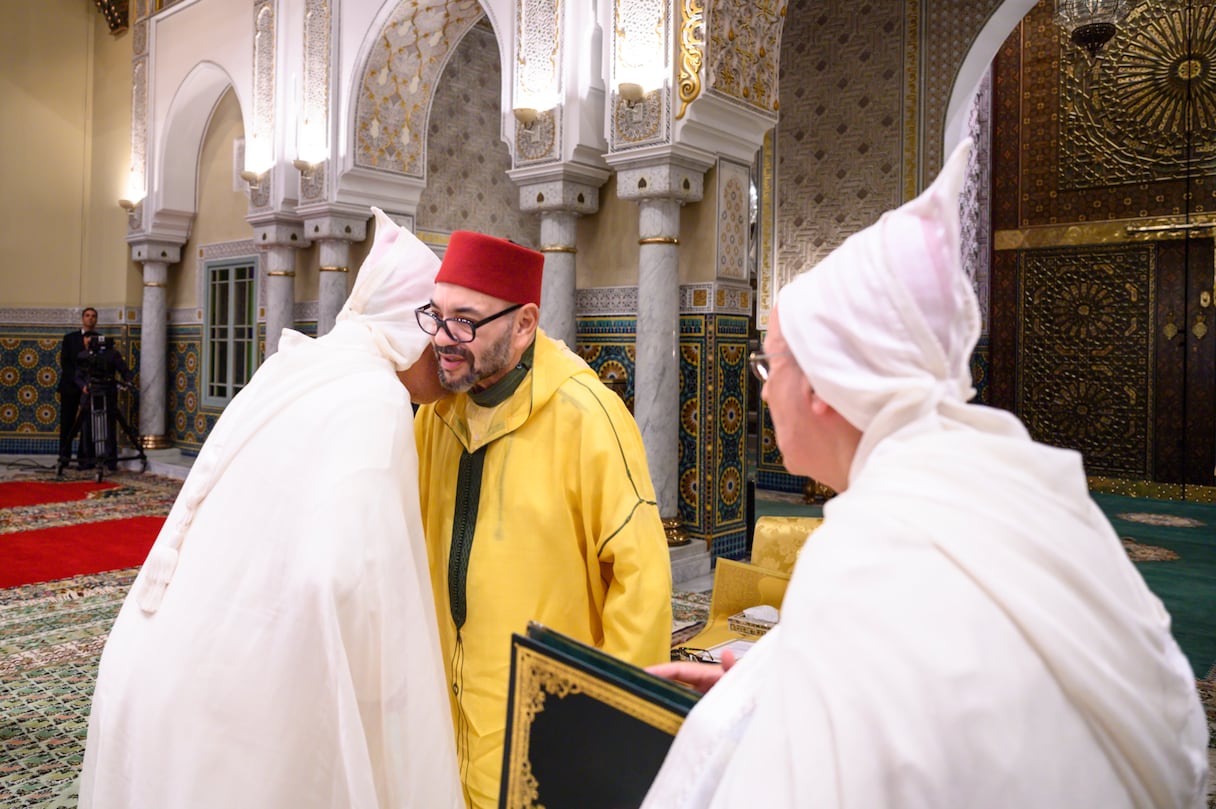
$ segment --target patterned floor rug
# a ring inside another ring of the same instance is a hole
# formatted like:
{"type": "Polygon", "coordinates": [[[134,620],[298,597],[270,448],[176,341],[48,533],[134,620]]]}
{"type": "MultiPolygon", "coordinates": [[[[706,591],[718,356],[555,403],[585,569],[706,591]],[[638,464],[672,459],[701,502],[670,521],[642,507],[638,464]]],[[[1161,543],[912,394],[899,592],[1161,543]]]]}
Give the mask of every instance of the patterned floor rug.
{"type": "MultiPolygon", "coordinates": [[[[76,806],[76,781],[81,766],[88,714],[99,658],[107,634],[138,569],[131,569],[0,590],[0,809],[57,809],[76,806]]],[[[101,519],[98,515],[167,514],[181,482],[121,472],[112,478],[123,486],[112,494],[84,501],[0,512],[0,532],[22,524],[52,525],[101,519]]],[[[678,644],[681,631],[695,634],[708,611],[710,593],[676,593],[673,602],[673,640],[678,644]]],[[[1212,745],[1216,745],[1216,668],[1197,684],[1208,714],[1212,745]]],[[[1208,808],[1216,809],[1216,795],[1209,795],[1208,808]]]]}

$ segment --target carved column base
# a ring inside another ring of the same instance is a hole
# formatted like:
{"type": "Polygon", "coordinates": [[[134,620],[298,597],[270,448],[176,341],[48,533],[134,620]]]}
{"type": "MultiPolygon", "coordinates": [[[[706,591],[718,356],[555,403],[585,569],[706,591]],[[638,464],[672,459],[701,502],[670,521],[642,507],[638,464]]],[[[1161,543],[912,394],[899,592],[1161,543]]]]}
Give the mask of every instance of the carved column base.
{"type": "Polygon", "coordinates": [[[689,544],[691,540],[687,537],[683,531],[681,522],[679,518],[663,518],[662,523],[667,541],[668,547],[677,547],[689,544]]]}

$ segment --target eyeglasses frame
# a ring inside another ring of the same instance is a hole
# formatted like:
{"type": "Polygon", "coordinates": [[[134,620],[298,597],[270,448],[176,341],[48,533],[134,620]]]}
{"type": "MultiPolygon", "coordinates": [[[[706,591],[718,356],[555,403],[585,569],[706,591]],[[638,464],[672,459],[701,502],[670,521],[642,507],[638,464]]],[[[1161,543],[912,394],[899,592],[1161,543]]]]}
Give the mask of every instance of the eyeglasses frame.
{"type": "Polygon", "coordinates": [[[420,328],[430,336],[438,335],[440,328],[454,342],[458,344],[465,344],[473,342],[476,338],[478,328],[494,320],[521,308],[524,304],[516,303],[492,315],[477,321],[473,321],[467,318],[459,317],[441,318],[429,309],[433,304],[427,303],[415,309],[416,320],[420,328]],[[471,331],[471,336],[466,340],[459,339],[448,327],[448,322],[457,322],[467,325],[471,331]],[[434,332],[428,329],[427,321],[434,324],[434,332]],[[423,316],[427,318],[425,322],[423,316]]]}
{"type": "Polygon", "coordinates": [[[748,357],[748,365],[751,372],[760,382],[767,383],[770,374],[769,365],[769,360],[774,357],[791,354],[790,350],[773,352],[751,352],[748,357]]]}

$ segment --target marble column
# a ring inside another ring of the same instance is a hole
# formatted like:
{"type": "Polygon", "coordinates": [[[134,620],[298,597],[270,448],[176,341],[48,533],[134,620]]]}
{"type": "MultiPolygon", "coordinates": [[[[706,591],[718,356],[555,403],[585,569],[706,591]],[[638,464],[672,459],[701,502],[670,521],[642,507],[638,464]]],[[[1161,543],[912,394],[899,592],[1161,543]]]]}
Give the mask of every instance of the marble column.
{"type": "Polygon", "coordinates": [[[145,261],[143,265],[143,283],[141,315],[139,374],[139,431],[141,443],[146,450],[170,446],[166,428],[167,369],[167,295],[168,261],[145,261]]]}
{"type": "Polygon", "coordinates": [[[576,310],[576,215],[568,211],[542,211],[540,232],[541,250],[545,255],[540,310],[540,325],[549,336],[564,342],[573,349],[577,344],[576,310]]]}
{"type": "Polygon", "coordinates": [[[294,288],[296,251],[294,247],[283,245],[271,245],[265,249],[266,303],[266,311],[265,356],[268,358],[276,352],[282,329],[294,327],[294,288]]]}
{"type": "Polygon", "coordinates": [[[138,429],[141,445],[146,449],[158,449],[171,446],[172,442],[167,433],[167,323],[168,319],[167,288],[169,267],[180,262],[182,244],[185,240],[185,229],[181,229],[165,238],[142,236],[131,240],[131,258],[142,265],[143,287],[142,291],[139,366],[139,420],[138,429]]]}
{"type": "Polygon", "coordinates": [[[687,543],[679,524],[679,428],[680,406],[678,242],[681,205],[702,199],[704,174],[715,158],[691,148],[663,148],[604,156],[606,161],[616,169],[618,198],[636,201],[639,206],[639,266],[634,411],[646,448],[647,458],[669,544],[687,543]]]}
{"type": "Polygon", "coordinates": [[[368,209],[327,203],[301,212],[304,217],[303,234],[319,245],[319,290],[317,336],[324,335],[331,330],[347,298],[352,271],[349,265],[352,242],[362,242],[367,236],[368,209]]]}
{"type": "Polygon", "coordinates": [[[639,199],[639,270],[634,413],[642,435],[662,518],[675,518],[678,514],[679,499],[678,482],[679,470],[678,447],[680,378],[679,373],[679,290],[678,265],[679,201],[667,198],[639,199]]]}
{"type": "Polygon", "coordinates": [[[349,271],[348,266],[350,251],[350,241],[337,239],[324,239],[319,242],[320,273],[317,336],[325,335],[333,328],[337,316],[347,297],[349,271]]]}

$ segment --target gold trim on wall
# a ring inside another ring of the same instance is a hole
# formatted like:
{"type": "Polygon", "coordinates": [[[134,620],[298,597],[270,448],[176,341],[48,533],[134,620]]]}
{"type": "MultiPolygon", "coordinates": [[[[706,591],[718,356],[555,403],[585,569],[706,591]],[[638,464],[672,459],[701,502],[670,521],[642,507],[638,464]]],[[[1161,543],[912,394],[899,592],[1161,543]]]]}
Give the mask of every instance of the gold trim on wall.
{"type": "Polygon", "coordinates": [[[320,272],[339,272],[344,273],[348,272],[348,268],[343,266],[320,266],[319,269],[320,272]]]}
{"type": "Polygon", "coordinates": [[[295,277],[296,273],[293,271],[269,271],[265,274],[269,277],[295,277]]]}
{"type": "Polygon", "coordinates": [[[577,253],[577,247],[569,246],[551,245],[553,246],[543,246],[539,248],[539,252],[546,253],[568,253],[573,254],[577,253]]]}
{"type": "Polygon", "coordinates": [[[705,40],[704,21],[704,5],[697,0],[684,0],[681,10],[680,53],[681,65],[678,84],[678,92],[681,104],[679,111],[675,116],[677,120],[683,117],[690,103],[698,97],[701,91],[701,82],[700,73],[703,61],[705,40]],[[702,35],[699,40],[696,36],[696,30],[701,27],[702,35]]]}
{"type": "Polygon", "coordinates": [[[1133,497],[1149,498],[1165,500],[1216,504],[1216,487],[1193,484],[1175,484],[1090,476],[1087,481],[1091,491],[1133,497]]]}
{"type": "Polygon", "coordinates": [[[1110,220],[1099,222],[1035,227],[1012,230],[996,230],[993,235],[994,249],[998,251],[1034,248],[1102,244],[1118,244],[1179,239],[1202,228],[1216,228],[1216,214],[1193,214],[1189,217],[1161,217],[1139,220],[1110,220]]]}
{"type": "Polygon", "coordinates": [[[678,245],[679,241],[678,238],[672,237],[648,237],[637,240],[639,245],[657,244],[674,245],[678,245]]]}

